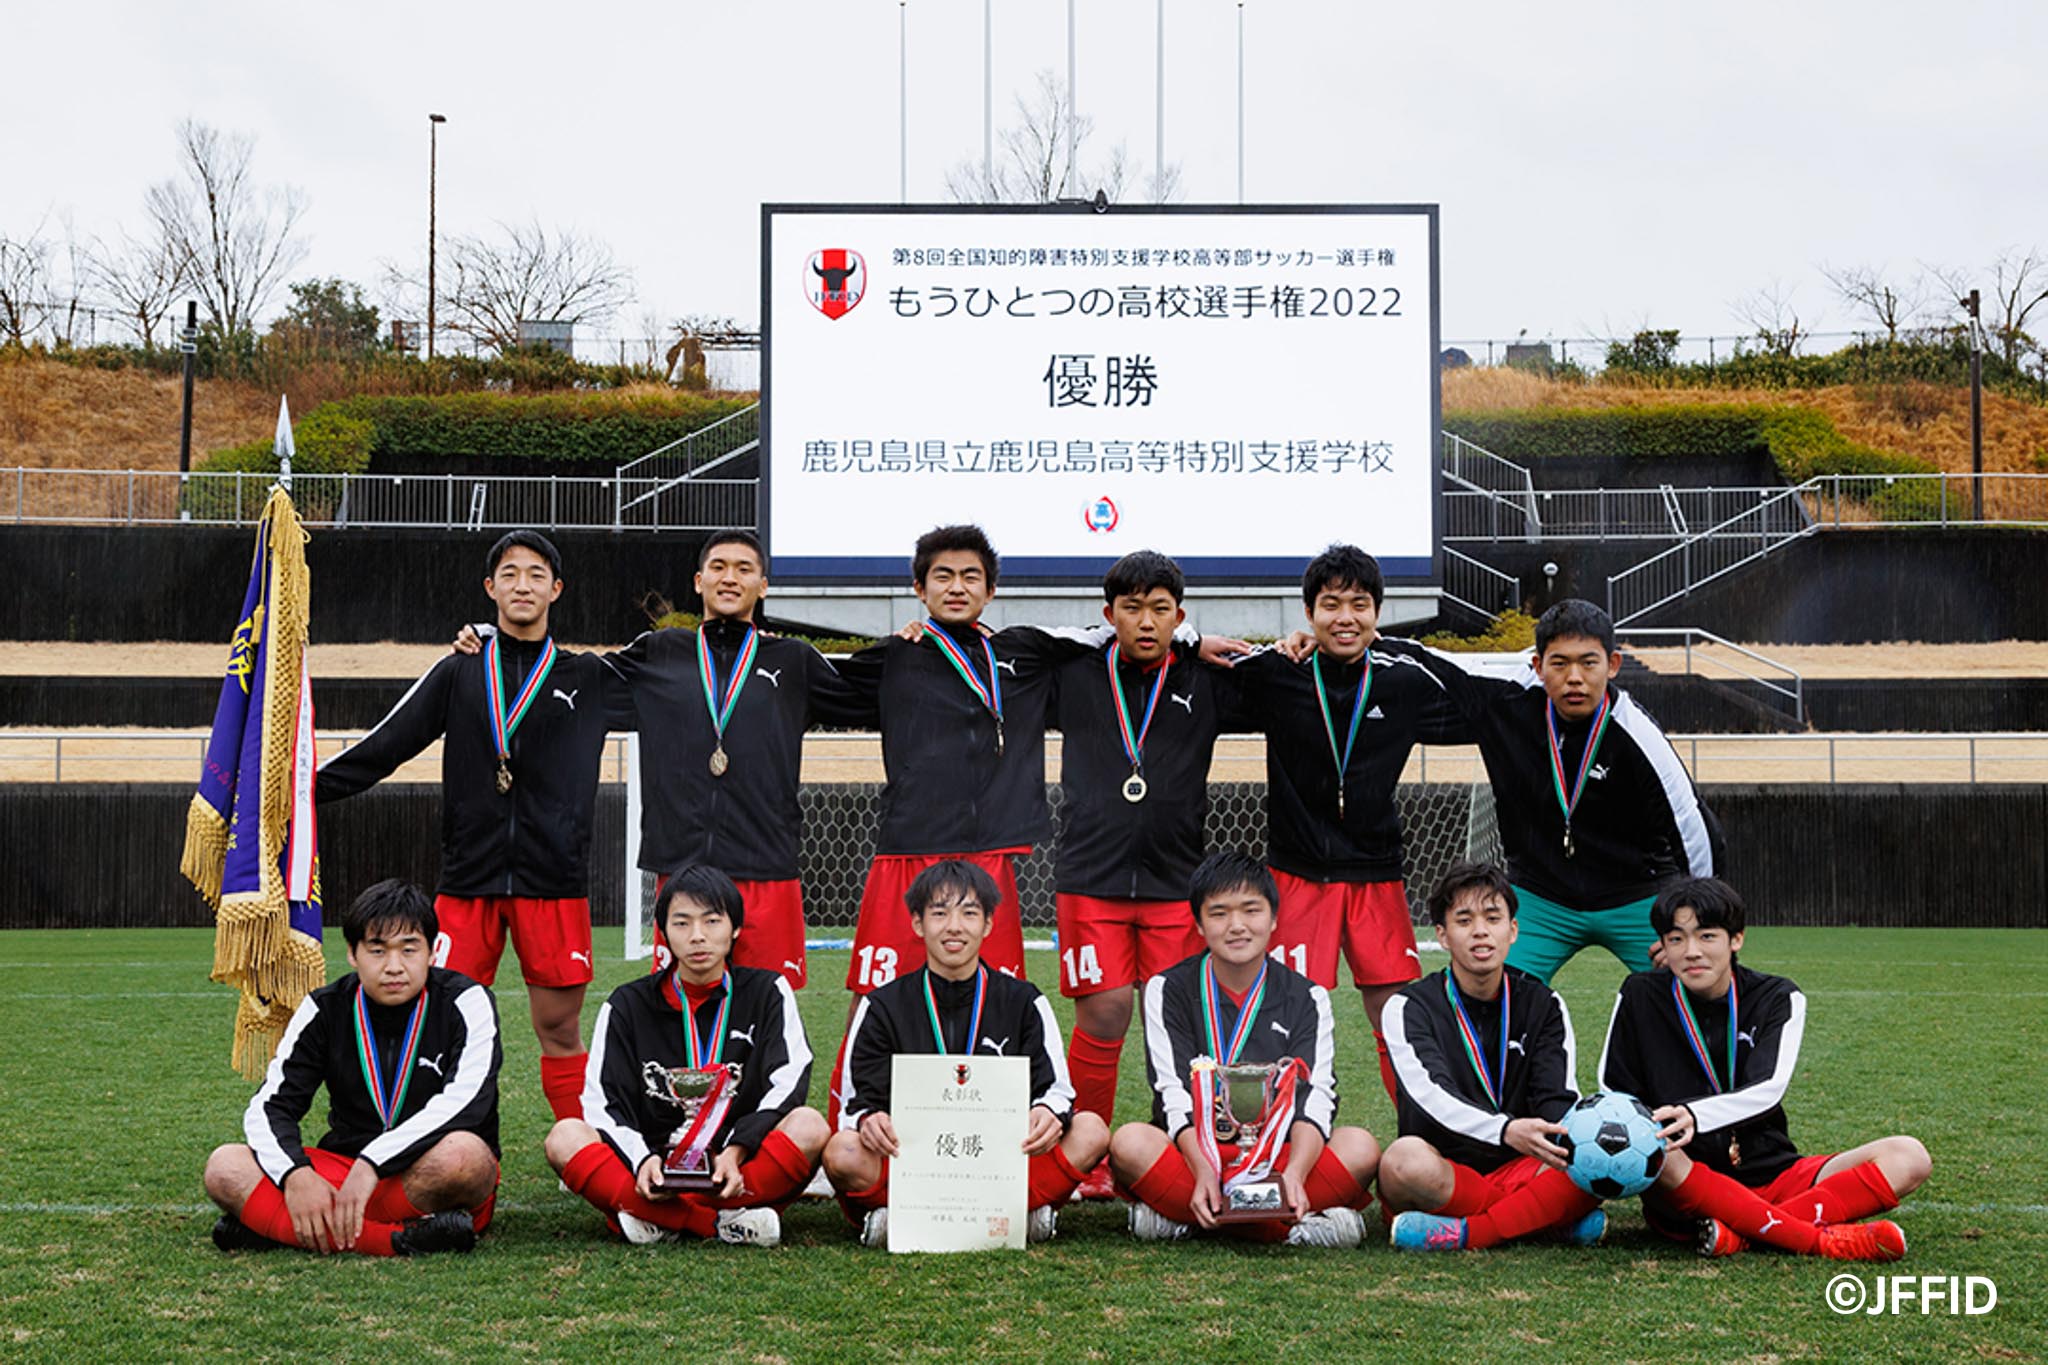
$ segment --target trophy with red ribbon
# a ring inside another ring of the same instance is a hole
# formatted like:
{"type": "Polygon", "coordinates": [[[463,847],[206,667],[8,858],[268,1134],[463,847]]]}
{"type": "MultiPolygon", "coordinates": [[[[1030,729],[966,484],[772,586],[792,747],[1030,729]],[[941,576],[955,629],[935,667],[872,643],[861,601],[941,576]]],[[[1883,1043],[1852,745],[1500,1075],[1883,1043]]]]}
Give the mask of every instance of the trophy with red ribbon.
{"type": "Polygon", "coordinates": [[[1197,1142],[1218,1175],[1224,1200],[1218,1221],[1244,1221],[1285,1217],[1285,1203],[1280,1183],[1272,1173],[1294,1117],[1297,1084],[1307,1069],[1299,1059],[1257,1064],[1222,1064],[1203,1056],[1194,1060],[1190,1077],[1197,1142]],[[1221,1149],[1226,1143],[1236,1150],[1227,1161],[1221,1149]]]}
{"type": "Polygon", "coordinates": [[[682,1121],[670,1136],[671,1148],[664,1158],[660,1186],[671,1191],[705,1192],[713,1187],[711,1147],[724,1123],[737,1083],[737,1066],[717,1063],[704,1067],[670,1067],[649,1060],[642,1070],[648,1094],[677,1108],[682,1121]]]}

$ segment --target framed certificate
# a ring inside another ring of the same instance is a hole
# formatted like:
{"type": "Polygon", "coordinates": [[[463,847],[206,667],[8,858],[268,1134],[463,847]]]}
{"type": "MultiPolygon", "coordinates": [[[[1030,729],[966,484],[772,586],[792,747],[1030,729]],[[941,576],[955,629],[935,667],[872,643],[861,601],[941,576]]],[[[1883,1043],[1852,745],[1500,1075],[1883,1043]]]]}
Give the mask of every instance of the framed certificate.
{"type": "Polygon", "coordinates": [[[1030,1102],[1030,1062],[1014,1057],[899,1054],[893,1058],[891,1115],[901,1150],[891,1161],[888,1248],[892,1253],[973,1251],[1025,1247],[1028,1204],[1027,1158],[1022,1151],[1030,1102]]]}

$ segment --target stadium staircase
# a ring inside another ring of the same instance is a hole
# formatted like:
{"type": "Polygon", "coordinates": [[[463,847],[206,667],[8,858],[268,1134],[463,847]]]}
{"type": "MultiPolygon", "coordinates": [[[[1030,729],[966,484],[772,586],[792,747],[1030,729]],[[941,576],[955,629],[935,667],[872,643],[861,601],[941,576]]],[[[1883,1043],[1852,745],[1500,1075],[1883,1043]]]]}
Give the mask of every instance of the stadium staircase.
{"type": "Polygon", "coordinates": [[[758,401],[615,469],[615,528],[707,525],[729,520],[709,510],[730,501],[726,490],[734,480],[758,477],[759,407],[758,401]]]}

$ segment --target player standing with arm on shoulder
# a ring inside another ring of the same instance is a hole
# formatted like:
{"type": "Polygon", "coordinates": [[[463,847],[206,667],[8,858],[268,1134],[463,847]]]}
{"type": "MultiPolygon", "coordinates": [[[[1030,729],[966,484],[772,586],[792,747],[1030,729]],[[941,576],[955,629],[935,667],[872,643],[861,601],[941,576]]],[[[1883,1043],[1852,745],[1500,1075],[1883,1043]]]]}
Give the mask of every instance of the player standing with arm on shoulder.
{"type": "Polygon", "coordinates": [[[1600,1062],[1601,1087],[1634,1094],[1665,1124],[1666,1160],[1656,1183],[1642,1198],[1651,1225],[1681,1240],[1695,1239],[1702,1256],[1730,1255],[1758,1240],[1781,1250],[1845,1260],[1894,1261],[1906,1254],[1905,1234],[1890,1220],[1855,1221],[1892,1208],[1927,1179],[1932,1167],[1926,1148],[1911,1136],[1892,1136],[1835,1154],[1802,1156],[1792,1142],[1783,1101],[1797,1067],[1806,1018],[1806,997],[1791,981],[1739,965],[1747,912],[1735,889],[1716,879],[1688,878],[1667,886],[1656,899],[1650,917],[1662,943],[1665,968],[1625,978],[1617,998],[1600,1062]]]}
{"type": "Polygon", "coordinates": [[[1398,1080],[1400,1135],[1385,1151],[1378,1170],[1383,1206],[1391,1212],[1390,1243],[1405,1250],[1479,1249],[1552,1229],[1573,1245],[1593,1245],[1605,1234],[1605,1213],[1564,1172],[1567,1153],[1553,1140],[1564,1131],[1559,1121],[1577,1100],[1575,1038],[1564,1001],[1540,981],[1504,964],[1516,935],[1516,893],[1501,868],[1462,862],[1447,870],[1429,895],[1428,911],[1451,966],[1408,986],[1389,1001],[1385,1019],[1398,1080]]]}
{"type": "Polygon", "coordinates": [[[1411,641],[1383,639],[1381,647],[1414,660],[1440,679],[1468,722],[1486,763],[1509,873],[1520,898],[1520,933],[1509,963],[1547,983],[1572,956],[1597,942],[1632,971],[1654,966],[1658,940],[1649,922],[1649,907],[1660,887],[1677,876],[1712,876],[1724,860],[1718,829],[1658,723],[1612,681],[1621,666],[1612,620],[1599,606],[1573,598],[1553,605],[1538,621],[1531,670],[1515,679],[1478,677],[1411,641]]]}
{"type": "Polygon", "coordinates": [[[442,932],[433,949],[436,962],[490,986],[509,935],[520,962],[539,1048],[542,1089],[557,1118],[573,1115],[581,1095],[586,1054],[580,1036],[580,1010],[593,970],[588,888],[590,848],[600,764],[609,726],[630,706],[620,679],[601,657],[559,649],[549,633],[549,609],[563,590],[560,555],[551,542],[534,531],[518,530],[501,537],[488,554],[485,590],[497,607],[497,631],[480,655],[451,654],[435,664],[361,741],[320,765],[314,796],[322,804],[352,796],[387,777],[438,738],[442,740],[442,864],[435,910],[442,932]]]}
{"type": "Polygon", "coordinates": [[[812,1057],[790,985],[777,971],[735,964],[736,943],[748,931],[748,909],[736,884],[718,870],[695,864],[670,877],[656,906],[657,921],[673,966],[662,974],[631,980],[614,991],[597,1018],[582,1119],[561,1119],[546,1139],[546,1157],[568,1187],[598,1208],[627,1240],[638,1243],[712,1237],[732,1245],[774,1246],[780,1242],[780,1211],[811,1176],[828,1135],[823,1116],[801,1104],[809,1089],[812,1057]],[[662,1186],[664,1159],[695,1123],[712,1124],[701,1136],[705,1152],[714,1152],[711,1191],[677,1193],[662,1186]],[[677,1102],[662,1072],[720,1067],[733,1069],[722,1116],[677,1102]]]}
{"type": "Polygon", "coordinates": [[[1133,1201],[1129,1227],[1140,1240],[1181,1240],[1195,1230],[1223,1228],[1240,1239],[1343,1248],[1359,1246],[1380,1148],[1364,1127],[1336,1127],[1337,1084],[1334,1066],[1334,1020],[1326,990],[1268,955],[1276,918],[1273,876],[1263,864],[1237,851],[1219,851],[1206,858],[1191,878],[1189,904],[1206,949],[1148,980],[1142,992],[1148,1073],[1154,1092],[1153,1120],[1122,1125],[1113,1134],[1109,1157],[1121,1192],[1133,1201]],[[1191,1077],[1197,1058],[1226,1065],[1295,1064],[1301,1071],[1288,1112],[1264,1117],[1287,1126],[1271,1162],[1281,1186],[1283,1214],[1275,1218],[1219,1224],[1224,1204],[1222,1167],[1233,1167],[1244,1154],[1217,1123],[1213,1158],[1203,1139],[1210,1126],[1198,1121],[1191,1077]]]}
{"type": "Polygon", "coordinates": [[[367,889],[343,912],[342,927],[352,973],[310,993],[297,1010],[244,1117],[246,1142],[220,1146],[210,1156],[203,1175],[207,1193],[224,1211],[212,1238],[223,1251],[269,1249],[280,1245],[381,1256],[469,1251],[490,1220],[498,1181],[497,1075],[502,1057],[494,1002],[483,985],[430,963],[437,926],[433,906],[417,887],[389,879],[367,889]],[[329,1101],[328,1131],[314,1148],[304,1146],[301,1126],[322,1086],[329,1101]]]}
{"type": "Polygon", "coordinates": [[[860,1226],[863,1246],[886,1246],[889,1160],[900,1151],[890,1114],[893,1057],[898,1054],[1026,1057],[1030,1059],[1032,1100],[1024,1152],[1029,1161],[1028,1240],[1041,1243],[1055,1235],[1057,1210],[1109,1147],[1106,1124],[1089,1112],[1075,1110],[1056,1018],[1037,986],[994,970],[980,955],[995,919],[1005,911],[996,882],[979,863],[943,859],[917,874],[905,896],[908,916],[925,950],[924,965],[861,997],[843,1052],[838,1128],[824,1149],[824,1167],[849,1219],[860,1226]]]}

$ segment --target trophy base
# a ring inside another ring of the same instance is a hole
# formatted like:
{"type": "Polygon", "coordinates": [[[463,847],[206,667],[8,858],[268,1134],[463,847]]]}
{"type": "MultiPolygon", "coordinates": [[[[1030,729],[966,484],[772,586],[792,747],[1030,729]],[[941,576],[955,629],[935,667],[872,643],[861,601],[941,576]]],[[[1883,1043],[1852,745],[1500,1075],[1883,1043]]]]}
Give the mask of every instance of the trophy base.
{"type": "Polygon", "coordinates": [[[1223,1193],[1223,1209],[1217,1214],[1217,1222],[1261,1221],[1287,1217],[1280,1181],[1262,1181],[1242,1184],[1223,1193]]]}
{"type": "Polygon", "coordinates": [[[664,1167],[658,1186],[665,1191],[679,1193],[703,1193],[713,1189],[716,1183],[710,1168],[679,1169],[664,1167]]]}

